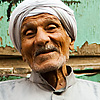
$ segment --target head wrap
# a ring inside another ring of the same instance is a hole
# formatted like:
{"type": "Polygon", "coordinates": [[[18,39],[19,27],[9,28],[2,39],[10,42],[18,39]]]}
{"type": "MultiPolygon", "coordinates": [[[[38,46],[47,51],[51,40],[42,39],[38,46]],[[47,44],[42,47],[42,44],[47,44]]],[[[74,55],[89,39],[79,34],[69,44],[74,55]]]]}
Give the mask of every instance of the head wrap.
{"type": "Polygon", "coordinates": [[[75,18],[73,12],[73,10],[72,10],[67,6],[60,0],[26,0],[24,1],[17,6],[12,13],[10,19],[9,25],[9,29],[10,37],[14,45],[19,52],[21,52],[21,26],[22,22],[25,17],[32,16],[43,13],[48,13],[53,15],[57,17],[58,17],[58,18],[61,22],[67,33],[71,38],[75,40],[76,39],[77,31],[77,27],[75,18]]]}

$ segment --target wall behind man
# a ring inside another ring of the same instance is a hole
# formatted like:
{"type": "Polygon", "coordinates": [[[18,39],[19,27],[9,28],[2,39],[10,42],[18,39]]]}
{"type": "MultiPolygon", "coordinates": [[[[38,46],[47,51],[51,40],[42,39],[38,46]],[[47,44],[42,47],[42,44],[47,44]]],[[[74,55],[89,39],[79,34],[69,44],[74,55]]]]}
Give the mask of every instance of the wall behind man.
{"type": "MultiPolygon", "coordinates": [[[[70,51],[70,59],[68,63],[68,65],[72,66],[74,70],[80,69],[78,70],[88,70],[92,69],[97,71],[100,70],[100,49],[100,36],[99,34],[100,30],[99,26],[100,26],[100,5],[100,0],[61,0],[72,9],[74,10],[74,13],[76,18],[78,30],[76,31],[78,32],[77,37],[75,44],[75,51],[74,49],[71,53],[70,51]]],[[[21,56],[14,47],[10,39],[8,31],[9,21],[9,17],[11,13],[17,5],[17,4],[21,2],[23,0],[0,0],[0,73],[4,73],[2,74],[8,73],[19,74],[28,73],[31,71],[26,63],[22,62],[21,56]],[[3,66],[3,70],[2,68],[3,66]]],[[[92,72],[93,74],[93,71],[92,72]]]]}
{"type": "MultiPolygon", "coordinates": [[[[72,9],[74,10],[74,13],[76,18],[78,30],[77,39],[75,43],[75,50],[79,52],[79,51],[82,46],[87,40],[87,43],[88,41],[87,46],[89,42],[89,44],[95,43],[100,44],[100,36],[99,34],[100,30],[99,25],[100,27],[100,12],[99,14],[100,10],[100,0],[61,0],[72,9]],[[79,46],[79,48],[76,47],[79,46]]],[[[0,47],[4,47],[8,46],[13,47],[13,45],[10,39],[8,31],[9,20],[8,18],[9,14],[13,11],[13,9],[17,6],[13,3],[11,8],[11,1],[7,0],[9,1],[1,2],[5,0],[2,0],[0,2],[0,47]]],[[[94,45],[94,47],[99,49],[99,47],[95,47],[94,45]]],[[[12,0],[13,1],[15,0],[12,0]]],[[[99,51],[98,52],[99,54],[99,51]]]]}
{"type": "MultiPolygon", "coordinates": [[[[78,0],[81,2],[77,3],[72,3],[72,6],[70,3],[70,9],[71,7],[74,11],[77,23],[78,31],[76,44],[75,42],[75,49],[76,47],[76,46],[80,46],[81,48],[82,44],[84,44],[87,40],[89,44],[94,43],[99,43],[100,45],[100,12],[99,14],[100,10],[100,0],[78,0]]],[[[79,1],[77,0],[76,0],[77,2],[79,1]]]]}

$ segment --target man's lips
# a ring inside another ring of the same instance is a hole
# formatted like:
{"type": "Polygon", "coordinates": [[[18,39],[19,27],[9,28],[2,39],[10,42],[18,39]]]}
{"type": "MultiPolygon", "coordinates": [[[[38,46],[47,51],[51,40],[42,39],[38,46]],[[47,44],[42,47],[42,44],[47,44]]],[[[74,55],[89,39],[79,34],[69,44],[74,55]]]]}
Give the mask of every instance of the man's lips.
{"type": "Polygon", "coordinates": [[[59,52],[58,48],[57,48],[53,46],[45,46],[47,47],[43,47],[39,49],[36,51],[34,56],[39,56],[37,55],[44,54],[54,52],[54,51],[59,52]]]}
{"type": "Polygon", "coordinates": [[[36,57],[37,56],[41,54],[44,54],[56,51],[57,50],[53,50],[49,49],[51,50],[47,50],[41,51],[36,53],[36,57]]]}

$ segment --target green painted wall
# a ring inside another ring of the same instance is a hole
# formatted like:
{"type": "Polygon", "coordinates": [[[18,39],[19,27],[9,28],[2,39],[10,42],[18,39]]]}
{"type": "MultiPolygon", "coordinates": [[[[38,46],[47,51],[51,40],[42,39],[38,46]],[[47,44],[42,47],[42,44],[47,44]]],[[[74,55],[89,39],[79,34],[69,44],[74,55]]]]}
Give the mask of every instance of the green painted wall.
{"type": "Polygon", "coordinates": [[[96,82],[100,82],[100,73],[92,75],[90,75],[82,74],[84,75],[75,75],[76,79],[77,78],[88,80],[96,82]]]}
{"type": "Polygon", "coordinates": [[[78,30],[77,39],[75,43],[75,49],[76,47],[76,46],[80,46],[80,47],[85,43],[83,42],[88,41],[90,45],[92,43],[96,43],[100,44],[100,0],[80,0],[81,3],[74,5],[75,4],[70,5],[70,9],[71,7],[74,11],[77,23],[78,30]]]}
{"type": "Polygon", "coordinates": [[[7,2],[3,2],[5,3],[1,3],[0,6],[0,19],[3,15],[3,17],[0,21],[0,39],[1,37],[0,42],[0,48],[1,46],[5,47],[6,45],[9,46],[13,47],[12,43],[9,36],[8,30],[9,22],[7,22],[7,11],[9,3],[7,2]]]}
{"type": "MultiPolygon", "coordinates": [[[[99,25],[100,27],[100,0],[73,0],[77,2],[79,1],[82,3],[69,3],[69,7],[73,9],[74,11],[77,23],[78,31],[77,39],[75,43],[75,50],[77,46],[81,46],[80,47],[85,43],[83,42],[88,41],[90,45],[92,43],[96,43],[100,44],[100,36],[99,34],[100,30],[99,25]]],[[[3,17],[0,21],[0,36],[2,39],[2,44],[0,41],[0,48],[1,46],[5,47],[7,45],[13,47],[13,46],[9,37],[8,28],[9,21],[8,23],[7,20],[7,11],[9,3],[7,2],[3,2],[5,3],[0,3],[0,19],[3,15],[3,17]]],[[[12,12],[15,7],[16,6],[14,6],[13,5],[12,12]]],[[[69,1],[73,1],[71,0],[66,0],[69,1]]],[[[0,40],[1,42],[1,38],[0,40]]]]}

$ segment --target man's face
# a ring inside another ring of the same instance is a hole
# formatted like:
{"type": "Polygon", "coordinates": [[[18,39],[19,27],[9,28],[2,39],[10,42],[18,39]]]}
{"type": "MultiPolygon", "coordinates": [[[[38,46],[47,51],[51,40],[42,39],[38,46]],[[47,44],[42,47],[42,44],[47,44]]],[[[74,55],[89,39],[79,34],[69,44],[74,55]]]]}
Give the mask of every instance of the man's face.
{"type": "Polygon", "coordinates": [[[44,73],[50,71],[55,70],[64,65],[69,58],[69,48],[71,43],[71,39],[67,34],[58,18],[53,15],[47,14],[41,14],[39,15],[33,16],[25,18],[22,24],[21,31],[21,45],[22,47],[21,52],[24,60],[26,60],[32,69],[33,70],[40,73],[44,73]]]}

